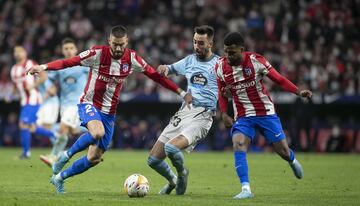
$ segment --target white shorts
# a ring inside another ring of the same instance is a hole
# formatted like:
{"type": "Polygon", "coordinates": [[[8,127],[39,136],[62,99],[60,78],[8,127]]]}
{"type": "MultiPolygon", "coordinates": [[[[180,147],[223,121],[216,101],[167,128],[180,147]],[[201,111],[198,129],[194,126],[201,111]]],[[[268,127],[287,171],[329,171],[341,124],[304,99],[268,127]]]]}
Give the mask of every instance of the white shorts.
{"type": "Polygon", "coordinates": [[[57,122],[59,113],[59,104],[57,103],[48,103],[50,104],[45,104],[41,105],[39,110],[37,113],[37,122],[35,122],[39,125],[48,124],[54,124],[57,122]]]}
{"type": "Polygon", "coordinates": [[[186,106],[178,111],[171,119],[169,123],[160,135],[159,140],[165,144],[172,139],[182,134],[189,142],[189,146],[185,150],[188,152],[192,151],[200,140],[206,137],[211,127],[213,120],[212,115],[213,117],[213,112],[203,107],[197,107],[190,109],[186,106]]]}
{"type": "Polygon", "coordinates": [[[80,125],[80,121],[78,113],[78,109],[77,106],[69,106],[67,107],[62,107],[61,110],[61,123],[63,123],[68,126],[74,129],[78,128],[80,125]]]}

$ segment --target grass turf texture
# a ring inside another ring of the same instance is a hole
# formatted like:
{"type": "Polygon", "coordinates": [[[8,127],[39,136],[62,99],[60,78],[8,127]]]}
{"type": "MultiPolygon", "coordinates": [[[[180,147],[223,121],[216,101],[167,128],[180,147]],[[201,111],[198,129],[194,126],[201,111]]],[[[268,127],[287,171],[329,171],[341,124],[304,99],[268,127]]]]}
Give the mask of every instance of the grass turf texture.
{"type": "MultiPolygon", "coordinates": [[[[297,158],[302,163],[305,173],[305,177],[302,181],[296,179],[287,163],[274,154],[248,154],[251,186],[256,198],[245,200],[235,200],[231,198],[240,192],[241,188],[233,167],[233,156],[232,152],[217,153],[213,152],[203,153],[193,153],[185,156],[185,162],[190,171],[188,190],[184,196],[177,196],[173,194],[166,196],[156,195],[160,188],[165,184],[165,180],[146,165],[148,152],[114,150],[107,152],[104,157],[104,162],[83,174],[67,180],[65,186],[67,193],[63,195],[56,195],[53,186],[48,183],[51,175],[51,170],[37,158],[41,154],[45,154],[48,150],[33,149],[31,160],[14,160],[13,158],[20,153],[20,149],[8,149],[0,148],[0,205],[87,205],[139,205],[143,206],[152,205],[207,205],[264,205],[268,206],[275,205],[359,205],[360,199],[360,155],[342,155],[330,154],[326,155],[310,154],[298,154],[297,158]],[[144,198],[130,198],[124,193],[123,184],[125,178],[134,173],[141,173],[149,179],[150,185],[150,194],[144,198]]],[[[80,155],[76,155],[72,160],[76,160],[80,155]]]]}

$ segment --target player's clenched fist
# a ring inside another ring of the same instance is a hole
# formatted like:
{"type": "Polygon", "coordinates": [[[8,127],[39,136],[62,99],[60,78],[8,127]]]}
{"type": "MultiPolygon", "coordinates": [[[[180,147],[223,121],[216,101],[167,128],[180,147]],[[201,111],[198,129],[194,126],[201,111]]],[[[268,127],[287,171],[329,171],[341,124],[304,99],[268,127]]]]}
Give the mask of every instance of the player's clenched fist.
{"type": "Polygon", "coordinates": [[[301,97],[307,98],[311,98],[312,96],[312,92],[309,90],[302,90],[298,92],[298,95],[301,97]]]}
{"type": "Polygon", "coordinates": [[[40,72],[46,70],[46,65],[37,65],[33,66],[25,72],[27,73],[25,74],[36,75],[40,73],[40,72]]]}
{"type": "Polygon", "coordinates": [[[165,65],[159,65],[157,69],[157,70],[160,74],[164,76],[168,76],[169,70],[169,68],[165,65]]]}
{"type": "Polygon", "coordinates": [[[221,92],[222,96],[229,98],[233,97],[232,96],[231,89],[230,91],[230,86],[227,86],[223,88],[222,87],[221,92]]]}

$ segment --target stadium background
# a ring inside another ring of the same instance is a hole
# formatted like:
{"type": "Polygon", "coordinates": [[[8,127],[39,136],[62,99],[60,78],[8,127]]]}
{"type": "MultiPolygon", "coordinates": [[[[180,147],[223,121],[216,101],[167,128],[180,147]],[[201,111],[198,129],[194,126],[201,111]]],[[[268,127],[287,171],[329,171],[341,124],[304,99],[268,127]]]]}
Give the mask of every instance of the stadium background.
{"type": "MultiPolygon", "coordinates": [[[[10,1],[0,0],[0,147],[19,146],[19,136],[17,122],[19,108],[18,97],[11,92],[13,86],[9,77],[9,71],[14,62],[11,51],[15,44],[23,44],[29,53],[29,58],[42,63],[61,57],[60,42],[65,37],[73,37],[77,42],[80,51],[98,44],[106,44],[109,29],[114,25],[121,24],[128,28],[130,40],[129,47],[137,50],[146,61],[155,67],[160,64],[174,62],[192,52],[193,26],[208,24],[215,28],[215,53],[222,54],[222,39],[228,31],[240,31],[244,35],[248,50],[265,55],[277,70],[302,88],[309,88],[315,93],[312,102],[304,103],[293,95],[284,93],[277,87],[267,81],[285,130],[288,136],[291,147],[301,151],[334,152],[360,152],[360,29],[360,0],[338,1],[313,0],[287,1],[272,1],[190,0],[185,2],[180,0],[166,1],[147,0],[99,1],[95,0],[83,1],[67,0],[50,3],[45,0],[18,0],[10,1]]],[[[180,99],[156,84],[141,74],[129,77],[122,91],[114,137],[113,147],[142,149],[151,147],[172,114],[178,109],[180,99]]],[[[208,138],[198,146],[198,150],[228,150],[232,148],[228,132],[217,116],[208,138]]],[[[252,146],[252,151],[271,151],[262,138],[258,138],[252,146]]],[[[50,146],[45,138],[34,137],[32,146],[50,146]]],[[[173,80],[184,88],[186,84],[183,78],[175,77],[173,80]]]]}

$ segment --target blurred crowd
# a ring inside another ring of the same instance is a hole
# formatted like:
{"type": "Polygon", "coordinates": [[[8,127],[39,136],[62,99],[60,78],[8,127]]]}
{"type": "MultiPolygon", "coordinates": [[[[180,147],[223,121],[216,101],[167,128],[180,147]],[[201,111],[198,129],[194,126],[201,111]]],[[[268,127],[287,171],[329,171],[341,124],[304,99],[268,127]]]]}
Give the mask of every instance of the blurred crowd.
{"type": "MultiPolygon", "coordinates": [[[[304,0],[294,1],[276,0],[272,1],[258,0],[239,1],[233,0],[189,0],[185,3],[180,0],[107,0],[103,1],[57,0],[50,4],[45,0],[16,0],[12,1],[0,0],[0,88],[9,87],[9,69],[14,62],[12,56],[12,48],[17,44],[23,44],[28,51],[31,58],[41,63],[57,58],[61,58],[60,43],[64,37],[74,37],[81,51],[97,44],[106,44],[109,30],[113,25],[122,24],[128,28],[131,42],[129,46],[137,51],[153,66],[172,63],[192,52],[192,42],[193,28],[198,25],[209,24],[215,28],[215,52],[222,55],[222,38],[228,31],[239,31],[244,35],[248,50],[260,53],[267,57],[276,69],[301,87],[308,88],[319,94],[336,94],[350,96],[359,95],[360,91],[360,17],[360,0],[339,1],[319,0],[304,0]]],[[[171,101],[174,97],[139,73],[129,78],[121,98],[126,101],[136,97],[141,101],[171,101]]],[[[186,84],[182,78],[175,78],[176,82],[182,85],[186,84]]],[[[5,94],[3,89],[0,93],[0,99],[9,94],[5,94]]],[[[269,83],[272,91],[280,90],[269,83]]]]}

